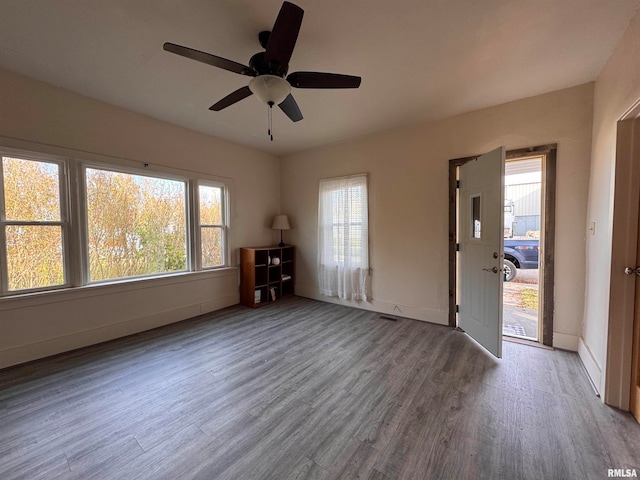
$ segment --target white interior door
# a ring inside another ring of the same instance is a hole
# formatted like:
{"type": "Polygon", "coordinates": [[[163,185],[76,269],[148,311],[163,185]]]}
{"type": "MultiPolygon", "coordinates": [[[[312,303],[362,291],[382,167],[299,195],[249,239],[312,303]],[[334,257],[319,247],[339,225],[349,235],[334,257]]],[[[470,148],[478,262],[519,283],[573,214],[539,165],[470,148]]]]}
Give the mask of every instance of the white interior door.
{"type": "Polygon", "coordinates": [[[460,247],[458,259],[459,271],[459,307],[458,326],[497,357],[501,357],[502,338],[503,226],[504,196],[504,147],[500,148],[467,163],[460,167],[459,214],[458,236],[460,247]]]}

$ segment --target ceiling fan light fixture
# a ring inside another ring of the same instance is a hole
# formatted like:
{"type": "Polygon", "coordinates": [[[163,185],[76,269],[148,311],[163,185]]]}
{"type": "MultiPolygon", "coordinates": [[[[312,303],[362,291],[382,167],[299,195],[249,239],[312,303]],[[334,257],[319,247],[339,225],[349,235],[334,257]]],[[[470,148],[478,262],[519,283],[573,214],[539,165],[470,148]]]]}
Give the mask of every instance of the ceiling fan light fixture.
{"type": "Polygon", "coordinates": [[[253,78],[249,83],[249,88],[253,94],[266,104],[277,105],[281,103],[289,94],[291,90],[290,84],[283,78],[273,75],[265,74],[253,78]]]}

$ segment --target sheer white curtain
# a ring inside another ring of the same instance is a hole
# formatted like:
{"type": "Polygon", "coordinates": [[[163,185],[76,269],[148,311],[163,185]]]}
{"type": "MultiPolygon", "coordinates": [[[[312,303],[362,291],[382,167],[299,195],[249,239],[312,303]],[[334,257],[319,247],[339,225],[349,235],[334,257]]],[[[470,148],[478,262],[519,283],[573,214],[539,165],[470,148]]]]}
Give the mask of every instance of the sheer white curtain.
{"type": "Polygon", "coordinates": [[[367,300],[367,284],[369,273],[368,250],[368,221],[367,178],[366,174],[320,181],[318,216],[318,281],[321,294],[352,300],[367,300]]]}

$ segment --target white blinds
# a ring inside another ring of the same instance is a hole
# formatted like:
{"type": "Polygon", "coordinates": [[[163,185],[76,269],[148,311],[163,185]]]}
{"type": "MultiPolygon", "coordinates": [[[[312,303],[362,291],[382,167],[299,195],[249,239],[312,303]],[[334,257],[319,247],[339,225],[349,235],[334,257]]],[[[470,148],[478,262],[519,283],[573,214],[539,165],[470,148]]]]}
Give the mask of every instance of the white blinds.
{"type": "Polygon", "coordinates": [[[352,300],[367,300],[367,283],[369,271],[368,256],[368,220],[367,179],[366,175],[320,180],[318,218],[318,281],[321,294],[352,300]]]}

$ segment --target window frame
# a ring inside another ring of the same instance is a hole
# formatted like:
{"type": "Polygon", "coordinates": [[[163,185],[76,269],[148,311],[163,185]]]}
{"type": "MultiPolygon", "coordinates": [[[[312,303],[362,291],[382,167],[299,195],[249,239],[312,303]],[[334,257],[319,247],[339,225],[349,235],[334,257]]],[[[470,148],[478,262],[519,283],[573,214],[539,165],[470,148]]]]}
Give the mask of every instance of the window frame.
{"type": "Polygon", "coordinates": [[[480,242],[483,238],[482,232],[483,214],[484,200],[481,193],[475,193],[470,195],[469,201],[470,201],[470,211],[471,213],[470,218],[471,222],[468,227],[470,231],[468,232],[470,240],[480,242]],[[476,199],[477,201],[477,210],[476,207],[476,199]]]}
{"type": "Polygon", "coordinates": [[[71,239],[72,235],[71,228],[71,208],[69,180],[69,171],[68,158],[62,156],[4,147],[0,147],[0,297],[16,296],[25,294],[65,289],[73,286],[73,272],[71,266],[71,239]],[[9,290],[8,265],[8,248],[5,228],[10,225],[41,226],[61,226],[61,231],[63,280],[61,284],[17,290],[9,290]],[[3,161],[4,156],[21,160],[58,165],[58,192],[60,216],[60,221],[16,220],[6,220],[5,187],[3,161]]]}
{"type": "Polygon", "coordinates": [[[193,181],[194,200],[193,205],[193,222],[194,227],[193,234],[195,246],[194,251],[195,271],[208,271],[228,267],[230,263],[230,258],[228,244],[228,221],[229,217],[228,202],[229,194],[227,185],[222,182],[200,178],[193,181]],[[200,186],[220,188],[222,193],[221,198],[221,224],[202,224],[200,221],[200,186]],[[222,231],[222,265],[209,267],[204,267],[202,259],[202,237],[201,233],[203,227],[208,228],[220,228],[222,231]]]}
{"type": "Polygon", "coordinates": [[[43,222],[62,226],[64,284],[39,288],[8,291],[6,233],[6,223],[24,224],[30,221],[5,222],[4,187],[3,171],[0,166],[0,209],[2,216],[0,223],[0,299],[10,301],[27,295],[77,291],[82,288],[93,288],[196,274],[220,272],[237,267],[232,266],[232,233],[230,225],[234,179],[217,175],[146,163],[98,154],[4,139],[0,149],[0,156],[58,164],[59,178],[60,222],[43,222]],[[186,265],[183,270],[95,281],[89,281],[89,252],[88,241],[86,175],[87,168],[168,180],[176,180],[185,183],[185,221],[186,237],[185,241],[186,265]],[[201,262],[198,188],[199,184],[222,188],[223,219],[223,265],[202,268],[201,262]]]}
{"type": "Polygon", "coordinates": [[[190,260],[193,256],[191,239],[192,233],[189,203],[191,198],[190,192],[191,186],[190,178],[181,175],[156,171],[152,169],[140,168],[96,162],[81,162],[78,182],[80,187],[78,191],[80,210],[80,221],[81,239],[80,246],[82,265],[82,285],[99,285],[129,281],[133,281],[137,279],[154,278],[182,274],[195,271],[190,260]],[[109,172],[155,178],[166,180],[183,182],[185,186],[184,200],[185,204],[185,264],[185,269],[168,272],[160,272],[101,280],[91,280],[88,236],[88,218],[87,185],[86,181],[87,169],[100,170],[109,172]]]}
{"type": "MultiPolygon", "coordinates": [[[[361,212],[360,220],[354,223],[353,219],[343,222],[337,222],[333,215],[331,225],[332,233],[331,237],[335,240],[335,233],[337,228],[349,228],[355,225],[362,227],[364,224],[364,217],[363,213],[366,213],[367,222],[366,229],[367,233],[366,238],[361,238],[361,249],[367,244],[366,252],[359,251],[359,260],[358,267],[367,270],[370,268],[369,263],[369,250],[368,246],[369,238],[368,232],[369,228],[368,222],[369,214],[368,196],[369,182],[368,174],[365,173],[346,176],[322,179],[320,181],[320,189],[325,184],[343,181],[350,179],[362,179],[366,192],[366,197],[363,203],[363,208],[367,210],[366,212],[361,212]]],[[[326,266],[336,267],[345,265],[346,261],[346,252],[343,251],[341,256],[340,252],[334,249],[333,254],[334,258],[331,265],[326,264],[326,266]]],[[[344,190],[344,188],[335,187],[328,191],[322,192],[325,195],[331,195],[335,192],[344,190]]],[[[333,207],[333,198],[329,202],[333,207]]],[[[326,202],[324,196],[321,201],[326,202]]],[[[346,188],[355,188],[351,185],[346,188]]]]}

